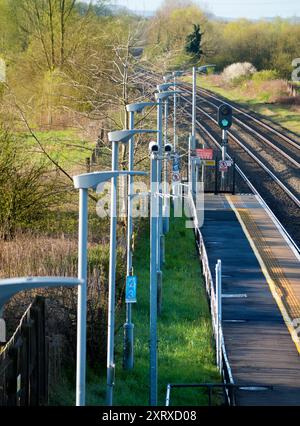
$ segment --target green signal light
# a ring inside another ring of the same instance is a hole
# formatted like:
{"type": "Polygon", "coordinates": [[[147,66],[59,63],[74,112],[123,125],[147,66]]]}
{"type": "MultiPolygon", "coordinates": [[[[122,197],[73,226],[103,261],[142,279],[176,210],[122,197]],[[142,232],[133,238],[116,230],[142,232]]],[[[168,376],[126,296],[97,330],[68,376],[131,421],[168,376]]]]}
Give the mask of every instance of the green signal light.
{"type": "Polygon", "coordinates": [[[226,125],[227,127],[229,123],[228,120],[224,119],[222,120],[222,124],[225,128],[226,125]]]}

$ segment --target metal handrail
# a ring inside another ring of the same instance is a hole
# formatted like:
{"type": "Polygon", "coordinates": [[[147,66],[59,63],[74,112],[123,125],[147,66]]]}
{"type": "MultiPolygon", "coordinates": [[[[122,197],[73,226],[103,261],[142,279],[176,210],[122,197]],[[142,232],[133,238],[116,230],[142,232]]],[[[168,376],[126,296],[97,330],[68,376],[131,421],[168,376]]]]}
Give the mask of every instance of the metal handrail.
{"type": "Polygon", "coordinates": [[[165,405],[170,407],[171,393],[172,388],[203,388],[208,390],[209,406],[211,406],[212,390],[215,389],[223,389],[227,396],[231,392],[231,400],[235,401],[234,394],[236,390],[251,390],[256,389],[254,390],[260,391],[273,390],[273,386],[266,385],[260,385],[260,386],[248,384],[247,385],[243,384],[244,385],[233,383],[189,383],[191,384],[185,383],[181,383],[173,384],[169,383],[167,386],[166,397],[166,401],[165,405]]]}

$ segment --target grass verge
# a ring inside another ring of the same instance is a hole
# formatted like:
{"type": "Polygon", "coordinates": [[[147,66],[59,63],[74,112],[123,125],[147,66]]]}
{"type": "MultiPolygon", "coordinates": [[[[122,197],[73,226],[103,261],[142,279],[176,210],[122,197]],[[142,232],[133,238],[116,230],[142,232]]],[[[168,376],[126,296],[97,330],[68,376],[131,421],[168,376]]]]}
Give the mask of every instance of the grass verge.
{"type": "MultiPolygon", "coordinates": [[[[163,290],[163,311],[158,323],[159,345],[159,377],[158,400],[159,405],[164,405],[167,383],[198,383],[216,382],[220,380],[215,364],[214,347],[210,315],[197,254],[195,248],[193,231],[185,228],[185,218],[177,218],[171,220],[170,232],[166,238],[166,264],[164,269],[163,290]]],[[[133,308],[133,321],[135,325],[135,369],[131,372],[125,372],[122,368],[122,354],[123,334],[121,328],[116,337],[116,383],[114,395],[114,405],[148,406],[149,382],[149,236],[148,227],[141,234],[137,246],[137,252],[135,256],[135,272],[138,277],[138,303],[133,308]]],[[[179,389],[173,391],[171,405],[207,405],[207,396],[205,392],[199,390],[179,389]]],[[[105,400],[105,370],[101,375],[89,373],[88,396],[88,405],[102,405],[105,400]]]]}

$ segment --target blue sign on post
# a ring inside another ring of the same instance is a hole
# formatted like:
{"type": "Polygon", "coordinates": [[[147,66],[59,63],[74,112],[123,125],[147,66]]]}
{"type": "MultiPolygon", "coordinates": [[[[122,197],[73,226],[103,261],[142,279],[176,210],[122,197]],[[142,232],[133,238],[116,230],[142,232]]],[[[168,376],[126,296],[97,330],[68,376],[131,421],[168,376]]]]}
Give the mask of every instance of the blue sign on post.
{"type": "Polygon", "coordinates": [[[137,277],[135,276],[127,276],[126,281],[126,291],[125,293],[126,303],[137,303],[137,277]]]}
{"type": "Polygon", "coordinates": [[[173,162],[173,172],[175,173],[179,173],[180,169],[180,158],[178,154],[177,153],[174,155],[173,162]]]}

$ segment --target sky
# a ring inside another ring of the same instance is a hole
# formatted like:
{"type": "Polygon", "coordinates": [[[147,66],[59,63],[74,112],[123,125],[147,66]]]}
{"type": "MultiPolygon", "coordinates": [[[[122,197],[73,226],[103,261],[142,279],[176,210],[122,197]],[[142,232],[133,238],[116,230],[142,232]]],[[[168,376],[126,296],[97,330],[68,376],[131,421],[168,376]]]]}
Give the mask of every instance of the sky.
{"type": "MultiPolygon", "coordinates": [[[[300,17],[300,0],[204,0],[198,2],[200,5],[205,6],[205,9],[219,17],[230,18],[234,18],[245,17],[251,19],[256,19],[264,17],[270,17],[279,16],[284,18],[296,16],[300,17]]],[[[122,5],[134,10],[149,11],[153,11],[160,6],[163,0],[112,0],[111,3],[122,5]]]]}

